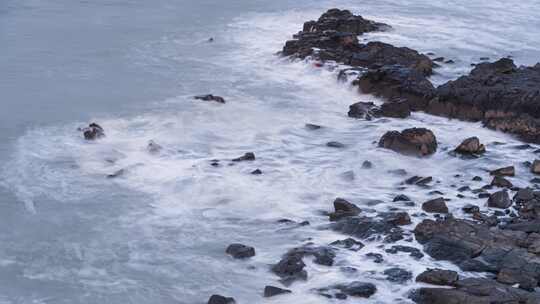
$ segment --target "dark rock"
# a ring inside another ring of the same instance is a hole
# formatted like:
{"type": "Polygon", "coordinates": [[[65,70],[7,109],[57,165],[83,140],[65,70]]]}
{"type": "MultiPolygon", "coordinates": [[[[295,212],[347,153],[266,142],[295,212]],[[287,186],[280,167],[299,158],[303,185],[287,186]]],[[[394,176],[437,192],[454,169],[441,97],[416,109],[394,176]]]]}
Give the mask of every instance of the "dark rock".
{"type": "Polygon", "coordinates": [[[373,165],[370,161],[364,161],[362,164],[362,168],[365,169],[370,169],[374,166],[373,165]]]}
{"type": "Polygon", "coordinates": [[[517,134],[522,138],[528,141],[537,142],[539,138],[540,96],[537,84],[540,82],[540,64],[532,67],[516,67],[511,59],[504,58],[494,63],[479,63],[468,76],[463,76],[454,81],[449,82],[437,88],[438,100],[430,102],[428,113],[454,118],[476,121],[483,121],[486,127],[517,134]]]}
{"type": "Polygon", "coordinates": [[[359,77],[353,84],[357,84],[362,92],[368,94],[373,94],[377,96],[382,97],[390,101],[395,100],[400,100],[402,104],[389,104],[389,107],[402,109],[397,112],[402,119],[407,114],[406,107],[411,111],[416,111],[425,109],[429,101],[435,97],[435,89],[432,84],[426,76],[427,69],[422,69],[412,68],[405,65],[385,65],[379,68],[370,70],[359,77]]]}
{"type": "Polygon", "coordinates": [[[250,152],[247,153],[246,152],[243,156],[233,159],[232,161],[236,162],[245,161],[251,161],[255,160],[255,157],[254,153],[250,152]]]}
{"type": "Polygon", "coordinates": [[[97,139],[105,136],[104,130],[101,126],[96,123],[90,123],[89,126],[84,128],[80,129],[83,133],[84,138],[87,140],[95,140],[97,139]]]}
{"type": "Polygon", "coordinates": [[[226,248],[226,253],[232,256],[233,258],[238,259],[242,259],[252,257],[255,255],[255,249],[252,247],[241,244],[236,243],[228,246],[227,250],[226,248]]]}
{"type": "Polygon", "coordinates": [[[480,210],[478,206],[470,204],[467,204],[462,208],[463,212],[470,214],[479,212],[480,210]]]}
{"type": "Polygon", "coordinates": [[[364,244],[352,238],[346,238],[348,239],[334,241],[329,245],[342,247],[353,251],[357,251],[361,249],[365,246],[364,244]]]}
{"type": "Polygon", "coordinates": [[[150,140],[147,145],[147,151],[152,154],[156,154],[162,151],[163,147],[152,140],[150,140]]]}
{"type": "Polygon", "coordinates": [[[479,176],[475,176],[475,178],[474,176],[472,180],[475,181],[482,181],[482,178],[479,176]]]}
{"type": "Polygon", "coordinates": [[[487,203],[489,207],[496,208],[506,209],[512,205],[512,203],[509,196],[507,191],[503,190],[501,190],[490,195],[490,196],[487,203]]]}
{"type": "Polygon", "coordinates": [[[390,170],[387,172],[395,175],[397,175],[402,176],[407,175],[407,171],[403,169],[396,169],[394,170],[390,170]]]}
{"type": "Polygon", "coordinates": [[[448,286],[452,286],[458,281],[459,277],[457,272],[448,270],[436,269],[428,269],[416,277],[416,281],[419,282],[431,284],[436,285],[448,286]]]}
{"type": "Polygon", "coordinates": [[[460,193],[461,192],[470,191],[471,190],[469,186],[463,186],[457,189],[460,193]]]}
{"type": "Polygon", "coordinates": [[[501,303],[524,304],[529,304],[540,303],[540,297],[538,293],[533,293],[522,290],[506,285],[498,283],[494,280],[483,278],[468,278],[456,282],[456,288],[452,289],[442,288],[421,288],[412,293],[411,297],[414,302],[420,304],[497,304],[501,303]]]}
{"type": "Polygon", "coordinates": [[[251,172],[251,174],[256,175],[261,175],[262,173],[263,172],[259,169],[255,169],[255,170],[251,172]]]}
{"type": "Polygon", "coordinates": [[[211,94],[206,94],[208,95],[200,95],[194,96],[194,99],[206,101],[214,101],[220,103],[225,103],[225,99],[224,98],[219,96],[215,96],[211,94]]]}
{"type": "Polygon", "coordinates": [[[411,219],[408,213],[406,212],[388,212],[386,213],[381,213],[380,215],[383,220],[388,223],[398,226],[408,225],[411,224],[411,219]]]}
{"type": "Polygon", "coordinates": [[[507,166],[509,167],[505,167],[490,171],[490,175],[495,176],[515,176],[515,170],[514,166],[507,166]]]}
{"type": "Polygon", "coordinates": [[[302,260],[303,254],[287,254],[276,264],[272,267],[272,271],[279,276],[284,284],[289,284],[298,279],[305,280],[307,279],[307,273],[304,269],[306,265],[302,260]]]}
{"type": "Polygon", "coordinates": [[[409,253],[411,257],[412,257],[416,259],[420,259],[425,256],[424,255],[419,249],[412,247],[399,245],[395,245],[390,248],[385,250],[385,252],[392,254],[397,254],[395,253],[402,252],[409,253]]]}
{"type": "Polygon", "coordinates": [[[383,135],[379,142],[379,147],[387,148],[405,155],[425,156],[434,153],[437,148],[437,142],[434,134],[430,130],[423,128],[413,128],[411,129],[406,129],[401,132],[395,131],[390,131],[383,135]]]}
{"type": "Polygon", "coordinates": [[[394,197],[393,202],[404,201],[411,201],[409,197],[403,194],[401,194],[394,197]]]}
{"type": "Polygon", "coordinates": [[[480,140],[476,137],[472,137],[464,140],[454,151],[461,154],[480,154],[484,153],[486,149],[484,145],[480,143],[480,140]]]}
{"type": "Polygon", "coordinates": [[[331,141],[326,144],[326,146],[334,148],[344,148],[345,146],[344,144],[336,141],[331,141]]]}
{"type": "Polygon", "coordinates": [[[376,117],[379,117],[379,108],[372,102],[358,102],[349,106],[349,110],[348,115],[350,117],[368,120],[371,120],[376,117]]]}
{"type": "Polygon", "coordinates": [[[444,198],[440,197],[440,198],[433,199],[425,202],[422,205],[422,209],[427,212],[432,213],[448,213],[448,208],[446,205],[444,198]]]}
{"type": "Polygon", "coordinates": [[[332,225],[332,228],[343,233],[354,236],[360,239],[372,239],[384,236],[384,242],[394,242],[403,239],[403,230],[398,226],[390,222],[370,217],[363,217],[355,216],[353,217],[347,217],[342,220],[337,222],[332,225]]]}
{"type": "Polygon", "coordinates": [[[126,170],[124,169],[120,169],[112,173],[107,175],[107,178],[116,178],[122,176],[126,173],[126,170]]]}
{"type": "Polygon", "coordinates": [[[313,124],[308,123],[304,125],[306,126],[305,127],[309,130],[317,130],[323,128],[319,125],[313,124]]]}
{"type": "Polygon", "coordinates": [[[406,100],[402,99],[396,99],[382,104],[380,107],[379,112],[381,116],[395,118],[406,118],[410,116],[411,112],[410,105],[406,100]]]}
{"type": "Polygon", "coordinates": [[[358,215],[361,211],[361,209],[354,204],[349,202],[344,199],[340,198],[335,198],[337,199],[333,202],[335,211],[334,212],[329,214],[330,220],[331,221],[336,221],[346,217],[358,215]]]}
{"type": "Polygon", "coordinates": [[[374,261],[374,263],[382,263],[384,260],[382,255],[377,253],[367,253],[366,256],[374,261]]]}
{"type": "Polygon", "coordinates": [[[357,281],[344,285],[337,285],[336,288],[340,290],[343,293],[349,296],[357,297],[368,298],[371,296],[376,293],[377,289],[375,285],[371,283],[357,281]]]}
{"type": "Polygon", "coordinates": [[[270,286],[265,286],[264,293],[264,297],[271,297],[276,296],[281,294],[285,294],[292,293],[292,291],[287,289],[283,289],[278,287],[270,286]]]}
{"type": "Polygon", "coordinates": [[[233,304],[237,303],[235,302],[234,298],[230,297],[226,297],[219,295],[212,295],[208,301],[207,304],[233,304]]]}
{"type": "Polygon", "coordinates": [[[493,186],[504,188],[512,188],[513,186],[513,184],[508,180],[501,176],[495,176],[492,181],[491,184],[493,186]]]}
{"type": "Polygon", "coordinates": [[[401,284],[406,282],[412,279],[412,273],[406,270],[396,267],[392,268],[387,269],[382,273],[387,276],[386,277],[388,281],[395,283],[399,283],[401,284]]]}

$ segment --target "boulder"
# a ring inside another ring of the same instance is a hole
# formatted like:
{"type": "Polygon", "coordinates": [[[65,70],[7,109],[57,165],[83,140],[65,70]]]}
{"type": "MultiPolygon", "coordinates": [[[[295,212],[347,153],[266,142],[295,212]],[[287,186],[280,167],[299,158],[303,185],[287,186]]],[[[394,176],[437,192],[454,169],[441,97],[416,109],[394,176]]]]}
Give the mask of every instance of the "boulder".
{"type": "Polygon", "coordinates": [[[405,155],[422,156],[433,154],[437,149],[437,141],[435,136],[432,131],[424,128],[413,128],[409,129],[406,129],[401,132],[397,131],[390,131],[383,135],[379,141],[379,147],[381,147],[392,150],[405,155]]]}
{"type": "Polygon", "coordinates": [[[265,286],[264,291],[264,297],[271,297],[276,296],[281,294],[285,294],[292,293],[292,291],[287,289],[283,289],[278,287],[272,286],[265,286]]]}
{"type": "Polygon", "coordinates": [[[336,221],[341,219],[345,217],[354,216],[358,215],[361,211],[361,209],[354,204],[347,201],[347,200],[340,198],[336,198],[333,204],[334,206],[335,211],[334,212],[329,214],[330,221],[336,221]]]}
{"type": "Polygon", "coordinates": [[[504,188],[512,188],[513,186],[513,184],[508,180],[501,176],[495,176],[492,181],[491,184],[493,186],[504,188]]]}
{"type": "Polygon", "coordinates": [[[244,245],[242,244],[235,243],[228,246],[226,250],[226,253],[232,256],[233,258],[238,259],[243,259],[247,258],[252,257],[255,255],[255,250],[253,247],[244,245]]]}
{"type": "Polygon", "coordinates": [[[489,207],[496,208],[505,209],[511,206],[512,205],[512,201],[511,201],[507,191],[505,190],[501,190],[490,195],[487,202],[488,206],[489,207]]]}
{"type": "Polygon", "coordinates": [[[87,140],[95,140],[97,139],[105,136],[104,130],[101,126],[96,123],[90,123],[89,126],[84,128],[80,129],[83,133],[84,138],[87,140]]]}
{"type": "Polygon", "coordinates": [[[422,204],[422,209],[427,212],[430,213],[448,213],[449,211],[445,201],[444,198],[441,197],[427,201],[422,204]]]}
{"type": "Polygon", "coordinates": [[[472,137],[464,140],[454,151],[458,153],[467,155],[480,154],[484,153],[486,149],[484,145],[480,143],[480,140],[476,137],[472,137]]]}
{"type": "Polygon", "coordinates": [[[358,102],[349,106],[349,110],[348,115],[349,117],[363,119],[367,120],[371,120],[375,117],[379,117],[379,108],[372,102],[358,102]]]}
{"type": "Polygon", "coordinates": [[[226,297],[219,295],[212,295],[208,301],[207,304],[233,304],[237,303],[235,302],[234,298],[230,297],[226,297]]]}
{"type": "Polygon", "coordinates": [[[435,285],[449,286],[453,286],[457,282],[459,278],[458,273],[454,271],[439,269],[428,269],[416,277],[416,281],[419,282],[435,285]]]}
{"type": "Polygon", "coordinates": [[[509,177],[515,176],[515,170],[514,166],[507,166],[509,167],[505,167],[490,171],[490,175],[495,176],[511,176],[509,177]]]}

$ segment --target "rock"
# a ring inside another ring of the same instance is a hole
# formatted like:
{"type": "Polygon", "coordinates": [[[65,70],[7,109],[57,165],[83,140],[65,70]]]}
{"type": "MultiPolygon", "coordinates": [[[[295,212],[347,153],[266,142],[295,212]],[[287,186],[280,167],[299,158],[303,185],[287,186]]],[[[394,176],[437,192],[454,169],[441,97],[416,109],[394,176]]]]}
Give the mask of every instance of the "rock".
{"type": "Polygon", "coordinates": [[[126,170],[124,169],[120,169],[112,173],[107,175],[107,178],[116,178],[122,176],[126,173],[126,170]]]}
{"type": "Polygon", "coordinates": [[[281,277],[283,283],[287,285],[298,279],[305,280],[307,279],[307,273],[304,269],[306,265],[302,260],[303,255],[299,254],[286,254],[279,262],[272,267],[272,271],[280,277],[281,277]]]}
{"type": "Polygon", "coordinates": [[[509,196],[507,191],[503,190],[501,190],[490,195],[490,196],[487,203],[489,207],[496,208],[505,209],[511,206],[513,204],[512,203],[509,196]]]}
{"type": "Polygon", "coordinates": [[[397,105],[391,104],[387,107],[400,108],[401,110],[397,112],[401,118],[407,114],[406,107],[411,111],[417,111],[425,109],[430,101],[435,97],[435,89],[432,84],[426,76],[428,70],[416,68],[413,66],[390,64],[391,65],[382,65],[363,74],[356,80],[352,83],[358,85],[362,92],[368,94],[373,94],[377,96],[382,97],[390,101],[395,100],[399,100],[403,103],[397,105]]]}
{"type": "Polygon", "coordinates": [[[394,197],[393,202],[404,201],[411,201],[411,199],[407,196],[403,194],[401,194],[394,197]]]}
{"type": "Polygon", "coordinates": [[[342,247],[348,249],[352,251],[357,251],[361,249],[365,246],[364,244],[352,238],[346,238],[348,239],[334,241],[329,245],[342,247]]]}
{"type": "Polygon", "coordinates": [[[308,123],[304,125],[306,126],[305,127],[309,130],[317,130],[323,128],[319,125],[308,123]]]}
{"type": "Polygon", "coordinates": [[[348,115],[349,117],[363,119],[367,120],[371,120],[375,117],[379,117],[379,108],[372,102],[358,102],[349,106],[349,110],[348,115]]]}
{"type": "Polygon", "coordinates": [[[291,249],[287,254],[287,256],[301,256],[299,257],[311,256],[315,257],[314,262],[317,264],[327,266],[332,266],[334,261],[335,255],[335,249],[330,247],[324,246],[314,246],[309,244],[303,246],[291,249]]]}
{"type": "Polygon", "coordinates": [[[104,130],[101,126],[96,123],[90,123],[89,126],[84,128],[80,129],[83,133],[84,138],[87,140],[95,140],[97,139],[105,136],[104,130]]]}
{"type": "Polygon", "coordinates": [[[243,156],[233,159],[232,161],[236,162],[247,161],[251,161],[255,160],[255,156],[254,153],[250,152],[247,153],[246,152],[243,156]]]}
{"type": "Polygon", "coordinates": [[[475,181],[482,181],[482,178],[479,176],[475,176],[475,178],[474,176],[472,180],[475,181]]]}
{"type": "Polygon", "coordinates": [[[152,154],[156,154],[162,151],[163,147],[152,140],[151,139],[148,143],[147,147],[147,151],[152,154]]]}
{"type": "Polygon", "coordinates": [[[427,212],[432,213],[448,213],[449,211],[447,206],[446,205],[444,198],[440,197],[438,198],[427,201],[422,204],[422,209],[427,212]]]}
{"type": "Polygon", "coordinates": [[[373,165],[370,161],[364,161],[362,164],[362,168],[365,169],[370,169],[374,166],[373,165]]]}
{"type": "Polygon", "coordinates": [[[411,112],[410,106],[406,99],[396,99],[382,104],[379,110],[380,115],[385,117],[400,118],[406,118],[410,116],[411,112]]]}
{"type": "Polygon", "coordinates": [[[236,243],[228,246],[227,250],[226,248],[226,253],[232,256],[233,258],[238,259],[242,259],[251,257],[255,256],[255,249],[252,247],[241,244],[236,243]]]}
{"type": "Polygon", "coordinates": [[[507,166],[509,167],[505,167],[490,171],[490,175],[495,176],[511,176],[509,177],[515,176],[515,170],[514,166],[507,166]]]}
{"type": "Polygon", "coordinates": [[[461,154],[471,155],[472,154],[480,154],[484,153],[486,149],[484,145],[480,143],[480,140],[476,137],[472,137],[464,140],[454,151],[461,154]]]}
{"type": "Polygon", "coordinates": [[[329,214],[330,220],[331,221],[336,221],[346,217],[358,215],[361,211],[361,209],[354,204],[351,203],[341,198],[335,198],[337,199],[333,202],[335,211],[334,212],[329,214]]]}
{"type": "Polygon", "coordinates": [[[416,260],[420,259],[425,256],[424,255],[419,249],[412,247],[400,245],[395,245],[390,248],[385,250],[385,252],[392,254],[397,254],[395,253],[402,252],[409,253],[411,257],[415,258],[416,260]]]}
{"type": "Polygon", "coordinates": [[[379,214],[383,219],[385,222],[390,223],[394,225],[399,226],[407,225],[411,224],[411,219],[408,213],[406,212],[388,212],[386,213],[379,214]]]}
{"type": "Polygon", "coordinates": [[[281,294],[285,294],[292,293],[292,291],[287,289],[283,289],[278,287],[270,286],[265,286],[264,293],[264,297],[271,297],[276,296],[281,294]]]}
{"type": "Polygon", "coordinates": [[[416,281],[419,282],[435,285],[441,285],[452,286],[458,281],[459,277],[457,272],[448,270],[436,269],[428,269],[416,277],[416,281]]]}
{"type": "Polygon", "coordinates": [[[483,122],[485,126],[502,131],[516,134],[526,141],[538,142],[540,131],[539,125],[540,109],[540,96],[537,85],[540,80],[540,64],[530,67],[516,67],[511,59],[504,58],[492,63],[479,63],[468,76],[463,76],[454,81],[450,81],[437,88],[437,101],[431,101],[427,111],[433,114],[459,119],[483,122]]]}
{"type": "Polygon", "coordinates": [[[379,142],[379,147],[381,147],[392,150],[405,155],[424,156],[434,153],[437,149],[437,142],[434,134],[430,130],[423,128],[414,128],[410,129],[406,129],[401,132],[395,131],[390,131],[383,135],[379,142]]]}
{"type": "Polygon", "coordinates": [[[512,188],[513,186],[513,184],[508,180],[501,176],[495,176],[492,181],[491,184],[493,186],[504,188],[512,188]]]}
{"type": "Polygon", "coordinates": [[[344,144],[336,141],[331,141],[326,144],[326,146],[334,148],[344,148],[345,146],[344,144]]]}
{"type": "Polygon", "coordinates": [[[445,288],[421,288],[412,293],[411,297],[414,302],[420,304],[487,304],[504,303],[527,304],[540,303],[540,297],[538,293],[532,293],[509,286],[498,283],[494,280],[483,278],[467,278],[456,282],[456,288],[451,289],[445,288]]]}
{"type": "Polygon", "coordinates": [[[413,176],[404,181],[405,184],[412,185],[425,186],[431,182],[433,181],[433,179],[430,175],[429,177],[413,176]]]}
{"type": "Polygon", "coordinates": [[[416,240],[424,246],[424,251],[434,259],[451,261],[455,263],[462,269],[468,271],[490,272],[501,275],[507,284],[521,284],[525,287],[530,286],[531,282],[540,280],[540,257],[527,251],[522,245],[527,243],[527,232],[511,230],[511,225],[507,225],[504,230],[496,228],[491,228],[487,225],[475,223],[470,221],[451,218],[437,221],[425,220],[414,229],[416,240]]]}
{"type": "Polygon", "coordinates": [[[403,239],[403,230],[398,226],[390,222],[385,221],[384,219],[380,219],[368,217],[353,216],[355,217],[347,217],[339,221],[330,226],[333,229],[360,239],[376,239],[374,238],[384,237],[384,242],[391,243],[403,239]]]}
{"type": "Polygon", "coordinates": [[[366,256],[367,257],[373,260],[374,263],[382,263],[384,260],[382,255],[377,253],[367,253],[366,256]]]}
{"type": "Polygon", "coordinates": [[[262,173],[263,172],[259,169],[256,169],[250,173],[253,175],[261,175],[262,173]]]}
{"type": "Polygon", "coordinates": [[[211,94],[206,94],[208,95],[200,95],[194,96],[194,99],[206,101],[214,101],[220,103],[225,103],[225,99],[223,97],[219,96],[215,96],[211,94]]]}
{"type": "Polygon", "coordinates": [[[375,285],[371,283],[357,281],[350,283],[346,285],[337,285],[336,288],[340,290],[343,293],[349,296],[357,297],[368,298],[374,294],[376,293],[377,289],[375,285]]]}
{"type": "Polygon", "coordinates": [[[540,160],[534,160],[531,166],[531,172],[535,174],[540,174],[540,160]]]}
{"type": "Polygon", "coordinates": [[[235,302],[234,298],[230,297],[226,297],[219,295],[212,295],[208,301],[207,304],[233,304],[237,303],[235,302]]]}
{"type": "Polygon", "coordinates": [[[402,284],[412,279],[412,273],[406,270],[397,267],[393,267],[393,268],[386,269],[382,274],[386,275],[387,280],[391,282],[396,283],[402,284]]]}
{"type": "Polygon", "coordinates": [[[475,205],[470,204],[466,204],[462,209],[464,213],[471,214],[476,213],[480,211],[479,207],[475,205]]]}

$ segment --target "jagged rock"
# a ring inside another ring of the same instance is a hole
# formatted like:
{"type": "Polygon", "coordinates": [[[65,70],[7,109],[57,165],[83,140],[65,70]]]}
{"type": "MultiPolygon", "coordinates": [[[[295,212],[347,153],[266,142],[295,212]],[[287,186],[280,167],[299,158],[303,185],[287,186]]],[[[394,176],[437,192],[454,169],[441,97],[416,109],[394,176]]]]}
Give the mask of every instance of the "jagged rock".
{"type": "Polygon", "coordinates": [[[514,166],[507,166],[509,167],[505,167],[490,171],[490,175],[495,176],[511,176],[509,177],[515,176],[515,170],[514,166]]]}
{"type": "Polygon", "coordinates": [[[445,116],[476,121],[483,121],[486,126],[495,129],[520,135],[523,139],[537,142],[540,131],[538,121],[540,111],[540,92],[537,85],[540,80],[540,63],[533,67],[516,67],[511,59],[505,58],[493,63],[482,63],[477,65],[468,76],[463,76],[454,81],[449,82],[437,88],[438,100],[430,105],[429,113],[445,116]]]}
{"type": "Polygon", "coordinates": [[[88,127],[83,128],[78,130],[83,131],[83,135],[86,140],[95,140],[97,139],[105,136],[104,130],[101,126],[96,123],[90,123],[88,127]]]}
{"type": "Polygon", "coordinates": [[[403,107],[407,106],[409,110],[416,111],[422,110],[426,108],[429,101],[435,97],[435,89],[430,81],[426,77],[426,72],[424,71],[402,65],[385,65],[379,68],[370,70],[362,75],[352,83],[358,85],[360,89],[363,93],[370,94],[386,98],[388,100],[401,100],[403,107]]]}
{"type": "Polygon", "coordinates": [[[306,265],[302,260],[303,255],[299,254],[286,254],[279,262],[272,267],[272,271],[280,277],[281,277],[283,283],[288,285],[296,280],[307,280],[307,273],[304,269],[306,265]]]}
{"type": "Polygon", "coordinates": [[[448,286],[452,286],[458,281],[459,277],[457,272],[448,270],[438,269],[428,269],[416,277],[416,281],[419,282],[431,284],[436,285],[448,286]]]}
{"type": "Polygon", "coordinates": [[[403,194],[401,194],[394,197],[393,202],[404,201],[411,201],[409,197],[403,194]]]}
{"type": "Polygon", "coordinates": [[[501,190],[490,195],[490,196],[487,203],[488,203],[488,207],[505,209],[511,206],[512,203],[509,196],[507,191],[503,190],[501,190]]]}
{"type": "Polygon", "coordinates": [[[432,213],[448,213],[448,208],[444,199],[444,198],[441,197],[427,201],[422,204],[422,209],[427,212],[432,213]]]}
{"type": "Polygon", "coordinates": [[[220,103],[224,103],[226,102],[224,98],[220,96],[216,96],[211,94],[207,94],[205,95],[200,95],[194,96],[194,99],[206,101],[214,101],[220,103]]]}
{"type": "Polygon", "coordinates": [[[468,278],[456,282],[456,288],[452,289],[442,288],[421,288],[412,293],[411,297],[414,302],[420,304],[496,304],[494,303],[531,304],[540,303],[540,297],[539,293],[532,293],[509,286],[498,283],[494,280],[482,278],[468,278]]]}
{"type": "Polygon", "coordinates": [[[292,291],[287,289],[283,289],[278,287],[272,286],[265,286],[264,293],[264,297],[271,297],[276,296],[281,294],[285,294],[292,293],[292,291]]]}
{"type": "Polygon", "coordinates": [[[492,181],[490,185],[495,186],[503,188],[512,188],[513,186],[513,184],[508,180],[501,176],[495,176],[492,181]]]}
{"type": "Polygon", "coordinates": [[[480,140],[476,137],[472,137],[464,140],[454,151],[461,154],[479,154],[484,153],[486,149],[484,145],[480,143],[480,140]]]}
{"type": "Polygon", "coordinates": [[[379,147],[387,148],[402,154],[418,156],[425,156],[434,153],[437,149],[437,141],[435,136],[432,131],[424,128],[412,128],[410,129],[406,129],[401,132],[397,131],[392,131],[388,132],[382,136],[379,142],[379,147]]]}
{"type": "Polygon", "coordinates": [[[377,117],[379,117],[379,108],[372,102],[358,102],[349,106],[349,110],[348,115],[350,117],[368,120],[372,120],[372,118],[377,117]]]}
{"type": "Polygon", "coordinates": [[[255,255],[255,250],[253,247],[244,245],[242,244],[235,243],[228,246],[226,250],[226,253],[232,256],[233,258],[238,259],[242,259],[252,257],[255,255]]]}
{"type": "Polygon", "coordinates": [[[361,211],[361,209],[354,204],[347,201],[347,200],[340,198],[335,198],[337,199],[333,202],[335,211],[334,212],[329,214],[330,221],[336,221],[346,217],[358,215],[361,211]]]}
{"type": "Polygon", "coordinates": [[[236,162],[247,161],[251,161],[255,160],[255,156],[254,153],[250,152],[247,153],[246,152],[243,156],[233,159],[232,161],[236,162]]]}
{"type": "Polygon", "coordinates": [[[371,239],[380,237],[384,237],[384,241],[388,243],[394,242],[403,239],[403,230],[398,226],[390,222],[370,217],[363,217],[355,216],[353,217],[347,217],[342,220],[335,223],[331,226],[334,230],[350,235],[354,236],[360,239],[371,239]]]}
{"type": "Polygon", "coordinates": [[[382,273],[387,276],[386,277],[388,281],[395,283],[399,283],[401,284],[406,282],[412,279],[412,274],[411,272],[397,267],[392,268],[387,269],[382,273]]]}
{"type": "Polygon", "coordinates": [[[230,297],[226,297],[219,295],[212,295],[208,301],[207,304],[233,304],[237,303],[235,302],[234,298],[230,297]]]}

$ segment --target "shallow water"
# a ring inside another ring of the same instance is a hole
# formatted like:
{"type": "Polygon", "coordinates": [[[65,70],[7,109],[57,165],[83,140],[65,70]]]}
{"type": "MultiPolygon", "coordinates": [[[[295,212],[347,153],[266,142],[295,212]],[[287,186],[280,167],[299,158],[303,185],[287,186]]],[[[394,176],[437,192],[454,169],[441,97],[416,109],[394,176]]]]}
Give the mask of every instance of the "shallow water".
{"type": "MultiPolygon", "coordinates": [[[[343,197],[363,208],[371,216],[395,206],[414,215],[432,190],[444,191],[451,212],[459,213],[465,203],[486,204],[467,192],[467,199],[455,199],[460,185],[479,187],[490,181],[485,170],[515,164],[518,177],[511,182],[524,186],[531,177],[521,162],[534,159],[533,149],[517,150],[518,141],[507,135],[484,129],[479,125],[416,113],[409,119],[382,119],[369,122],[347,118],[349,104],[360,100],[381,102],[336,81],[336,70],[317,68],[306,62],[290,62],[274,55],[291,35],[301,29],[302,22],[318,17],[327,8],[338,6],[392,25],[393,31],[367,35],[361,39],[378,40],[437,54],[457,62],[442,67],[432,79],[437,84],[467,73],[480,56],[496,59],[510,54],[518,64],[532,64],[540,60],[539,2],[531,0],[509,5],[503,1],[302,1],[227,1],[113,1],[6,1],[0,2],[0,97],[6,110],[0,113],[2,170],[0,180],[0,303],[204,303],[214,292],[234,296],[241,303],[326,303],[331,301],[312,293],[312,289],[355,280],[374,282],[379,291],[365,303],[407,303],[406,293],[417,285],[412,282],[398,286],[385,281],[382,270],[399,265],[418,274],[428,267],[456,268],[452,265],[425,257],[418,262],[406,254],[388,255],[376,240],[358,252],[339,251],[334,268],[308,263],[309,281],[292,284],[293,294],[269,299],[262,299],[264,285],[279,285],[278,278],[268,270],[289,249],[310,241],[323,245],[347,237],[325,229],[329,220],[322,213],[331,209],[334,198],[343,197]],[[440,145],[437,153],[428,159],[411,158],[377,148],[375,143],[385,131],[421,125],[434,130],[440,145]],[[447,153],[464,138],[476,135],[489,146],[484,158],[464,161],[447,153]],[[398,191],[405,177],[387,173],[400,167],[412,175],[435,176],[434,189],[411,187],[398,191]],[[224,254],[225,247],[235,241],[255,246],[258,255],[247,261],[233,260],[224,254]],[[92,120],[104,126],[107,137],[96,142],[85,142],[76,128],[92,120]],[[212,92],[228,99],[225,105],[192,100],[193,95],[212,92]],[[391,202],[392,197],[403,192],[418,203],[414,208],[391,202]],[[252,150],[257,161],[231,165],[229,160],[252,150]],[[275,223],[282,218],[311,222],[311,226],[297,227],[275,223]],[[377,265],[364,257],[367,252],[384,253],[386,262],[377,265]],[[149,154],[145,147],[150,139],[165,147],[160,154],[149,154]],[[334,149],[324,146],[329,140],[345,143],[345,149],[334,149]],[[340,266],[355,266],[359,271],[353,275],[340,271],[340,266]],[[315,131],[306,130],[304,123],[316,123],[325,127],[315,131]],[[125,174],[113,180],[105,176],[124,168],[125,174]],[[361,169],[364,160],[372,161],[374,169],[361,169]],[[264,172],[259,177],[248,174],[258,167],[264,172]],[[474,175],[484,176],[484,182],[471,182],[474,175]],[[222,160],[217,168],[210,165],[212,159],[222,160]],[[372,200],[383,200],[382,204],[367,206],[372,200]]],[[[414,217],[410,230],[425,217],[414,217]]],[[[417,243],[400,242],[405,245],[421,248],[417,243]]]]}

